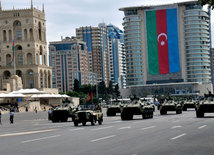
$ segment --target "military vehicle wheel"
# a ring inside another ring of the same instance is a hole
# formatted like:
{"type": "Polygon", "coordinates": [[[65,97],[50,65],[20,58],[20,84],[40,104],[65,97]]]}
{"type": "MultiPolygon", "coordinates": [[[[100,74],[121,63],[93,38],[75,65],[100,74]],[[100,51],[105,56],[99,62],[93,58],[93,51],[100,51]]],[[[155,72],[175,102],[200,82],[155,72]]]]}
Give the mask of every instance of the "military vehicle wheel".
{"type": "Polygon", "coordinates": [[[107,111],[107,116],[116,116],[116,113],[111,111],[107,111]]]}
{"type": "Polygon", "coordinates": [[[147,113],[143,113],[143,116],[142,114],[143,119],[146,119],[147,117],[147,113]]]}
{"type": "Polygon", "coordinates": [[[167,113],[168,112],[164,110],[160,110],[160,114],[162,115],[166,115],[167,113]]]}
{"type": "Polygon", "coordinates": [[[95,125],[96,121],[95,122],[95,118],[92,118],[91,123],[91,125],[95,125]]]}
{"type": "Polygon", "coordinates": [[[102,120],[100,118],[98,121],[99,126],[100,125],[102,125],[102,120]]]}
{"type": "Polygon", "coordinates": [[[78,122],[74,121],[74,126],[78,126],[78,122]]]}
{"type": "Polygon", "coordinates": [[[52,120],[53,123],[59,122],[59,118],[53,117],[52,120]]]}
{"type": "Polygon", "coordinates": [[[82,125],[85,126],[86,124],[86,122],[82,122],[82,125]]]}
{"type": "Polygon", "coordinates": [[[196,111],[196,114],[197,118],[201,118],[204,117],[204,113],[199,111],[196,111]]]}
{"type": "Polygon", "coordinates": [[[151,111],[150,114],[150,118],[153,118],[153,111],[151,111]]]}
{"type": "Polygon", "coordinates": [[[131,114],[128,115],[128,120],[132,120],[133,119],[133,115],[131,114]]]}
{"type": "Polygon", "coordinates": [[[183,111],[187,111],[187,108],[183,108],[183,111]]]}
{"type": "Polygon", "coordinates": [[[66,117],[67,118],[63,118],[62,117],[61,122],[67,122],[68,118],[66,117]]]}

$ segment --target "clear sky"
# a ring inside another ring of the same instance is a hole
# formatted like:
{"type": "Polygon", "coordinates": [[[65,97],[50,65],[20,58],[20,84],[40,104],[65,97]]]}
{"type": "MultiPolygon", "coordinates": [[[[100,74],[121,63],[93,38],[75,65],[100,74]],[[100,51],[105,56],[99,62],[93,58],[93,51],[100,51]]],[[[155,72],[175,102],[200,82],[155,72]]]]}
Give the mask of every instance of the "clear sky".
{"type": "MultiPolygon", "coordinates": [[[[68,36],[75,36],[75,28],[83,26],[97,26],[100,22],[104,22],[107,24],[112,24],[122,29],[122,20],[124,16],[122,11],[117,10],[122,7],[137,6],[149,4],[159,4],[176,2],[187,1],[185,0],[33,0],[34,7],[42,10],[42,4],[44,3],[45,7],[47,30],[47,41],[57,41],[61,40],[61,36],[65,37],[68,36]]],[[[30,8],[31,0],[1,0],[3,10],[7,10],[15,8],[16,9],[30,8]]],[[[214,14],[212,10],[212,29],[214,32],[214,14]]],[[[214,44],[214,34],[212,38],[214,44]]]]}

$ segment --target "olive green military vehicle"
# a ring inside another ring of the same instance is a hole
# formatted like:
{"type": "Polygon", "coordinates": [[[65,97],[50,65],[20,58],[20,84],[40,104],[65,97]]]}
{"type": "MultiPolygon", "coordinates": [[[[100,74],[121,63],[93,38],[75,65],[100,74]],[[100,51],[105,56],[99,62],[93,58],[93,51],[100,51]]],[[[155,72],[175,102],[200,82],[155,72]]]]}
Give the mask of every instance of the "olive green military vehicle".
{"type": "Polygon", "coordinates": [[[77,109],[78,109],[73,115],[72,119],[74,123],[74,126],[78,126],[79,122],[80,124],[81,122],[84,127],[88,121],[89,123],[90,121],[91,125],[95,125],[95,124],[97,121],[99,125],[101,125],[103,121],[103,115],[102,111],[101,106],[97,105],[92,105],[93,104],[89,105],[79,105],[77,109]]]}
{"type": "Polygon", "coordinates": [[[143,115],[141,116],[145,119],[146,118],[153,118],[153,107],[151,103],[150,105],[150,103],[146,101],[142,101],[138,98],[134,97],[135,98],[129,98],[131,99],[129,104],[124,105],[121,110],[121,119],[124,120],[131,120],[133,119],[133,115],[143,115]]]}
{"type": "Polygon", "coordinates": [[[184,100],[182,104],[182,109],[183,111],[187,111],[187,108],[195,108],[195,106],[196,100],[190,99],[186,100],[184,100]]]}
{"type": "Polygon", "coordinates": [[[196,103],[195,107],[196,113],[196,118],[197,116],[199,118],[204,117],[204,113],[214,113],[214,96],[210,91],[208,95],[205,94],[205,95],[204,99],[196,103]]]}
{"type": "Polygon", "coordinates": [[[117,113],[121,113],[121,105],[122,107],[121,101],[117,100],[114,100],[110,101],[110,105],[109,103],[108,105],[106,113],[107,116],[116,116],[117,113]]]}
{"type": "Polygon", "coordinates": [[[58,107],[57,107],[54,109],[53,110],[51,114],[51,119],[53,123],[58,122],[67,122],[68,120],[68,118],[72,118],[72,116],[76,109],[76,105],[75,107],[74,105],[71,101],[67,100],[63,101],[62,105],[58,107]]]}
{"type": "Polygon", "coordinates": [[[176,111],[176,114],[182,114],[182,107],[180,103],[178,102],[180,101],[175,101],[172,99],[167,99],[169,100],[165,100],[162,104],[161,102],[160,107],[159,111],[160,109],[160,114],[163,115],[167,114],[167,111],[176,111]]]}

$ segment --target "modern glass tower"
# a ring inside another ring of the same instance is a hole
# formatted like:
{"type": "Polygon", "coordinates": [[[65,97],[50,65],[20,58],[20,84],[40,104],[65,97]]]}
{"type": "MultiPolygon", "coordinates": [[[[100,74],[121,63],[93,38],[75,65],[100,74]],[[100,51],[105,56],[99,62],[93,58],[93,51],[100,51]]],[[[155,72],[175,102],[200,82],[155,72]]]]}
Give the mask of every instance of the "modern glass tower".
{"type": "Polygon", "coordinates": [[[85,84],[90,84],[95,85],[96,83],[96,74],[90,72],[89,69],[89,64],[88,53],[86,43],[76,39],[77,38],[71,38],[67,37],[61,41],[55,42],[50,42],[49,49],[50,64],[53,68],[53,74],[52,78],[54,88],[58,88],[60,92],[67,92],[73,89],[74,84],[74,80],[77,79],[80,83],[80,85],[85,84]]]}
{"type": "Polygon", "coordinates": [[[97,81],[99,82],[104,81],[106,85],[108,85],[109,79],[109,75],[108,52],[108,34],[106,26],[107,25],[101,24],[100,23],[98,27],[90,27],[92,26],[85,27],[81,27],[76,29],[76,38],[80,40],[86,42],[86,44],[88,48],[89,59],[89,63],[90,71],[96,73],[97,75],[97,81]]]}
{"type": "Polygon", "coordinates": [[[187,81],[190,82],[199,82],[208,83],[211,81],[211,77],[210,50],[210,45],[209,24],[209,19],[208,12],[203,10],[201,6],[200,5],[192,4],[188,4],[185,6],[184,15],[184,22],[185,44],[186,60],[187,76],[187,81]]]}
{"type": "Polygon", "coordinates": [[[198,82],[203,84],[207,84],[211,83],[211,72],[210,41],[209,22],[210,18],[207,10],[203,9],[197,0],[191,1],[160,5],[150,5],[120,8],[120,10],[124,12],[125,17],[123,19],[123,23],[125,36],[124,39],[126,56],[127,78],[127,87],[139,86],[149,84],[179,83],[188,82],[198,82]]]}
{"type": "Polygon", "coordinates": [[[119,84],[120,89],[121,88],[125,88],[126,86],[126,61],[124,45],[124,34],[122,30],[121,30],[117,27],[111,24],[109,25],[107,25],[108,33],[108,37],[109,37],[108,41],[109,63],[109,71],[110,79],[113,83],[113,85],[119,84]]]}

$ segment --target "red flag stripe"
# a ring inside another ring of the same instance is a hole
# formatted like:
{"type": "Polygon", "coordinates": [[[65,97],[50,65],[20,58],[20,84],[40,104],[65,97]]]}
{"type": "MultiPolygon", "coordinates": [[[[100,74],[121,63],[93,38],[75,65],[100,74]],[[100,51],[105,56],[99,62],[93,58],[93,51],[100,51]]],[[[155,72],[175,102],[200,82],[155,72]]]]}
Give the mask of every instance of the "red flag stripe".
{"type": "Polygon", "coordinates": [[[157,34],[158,50],[159,68],[159,74],[165,74],[169,73],[169,62],[168,51],[167,28],[167,23],[166,10],[158,10],[157,12],[156,10],[156,14],[157,30],[157,34]]]}

